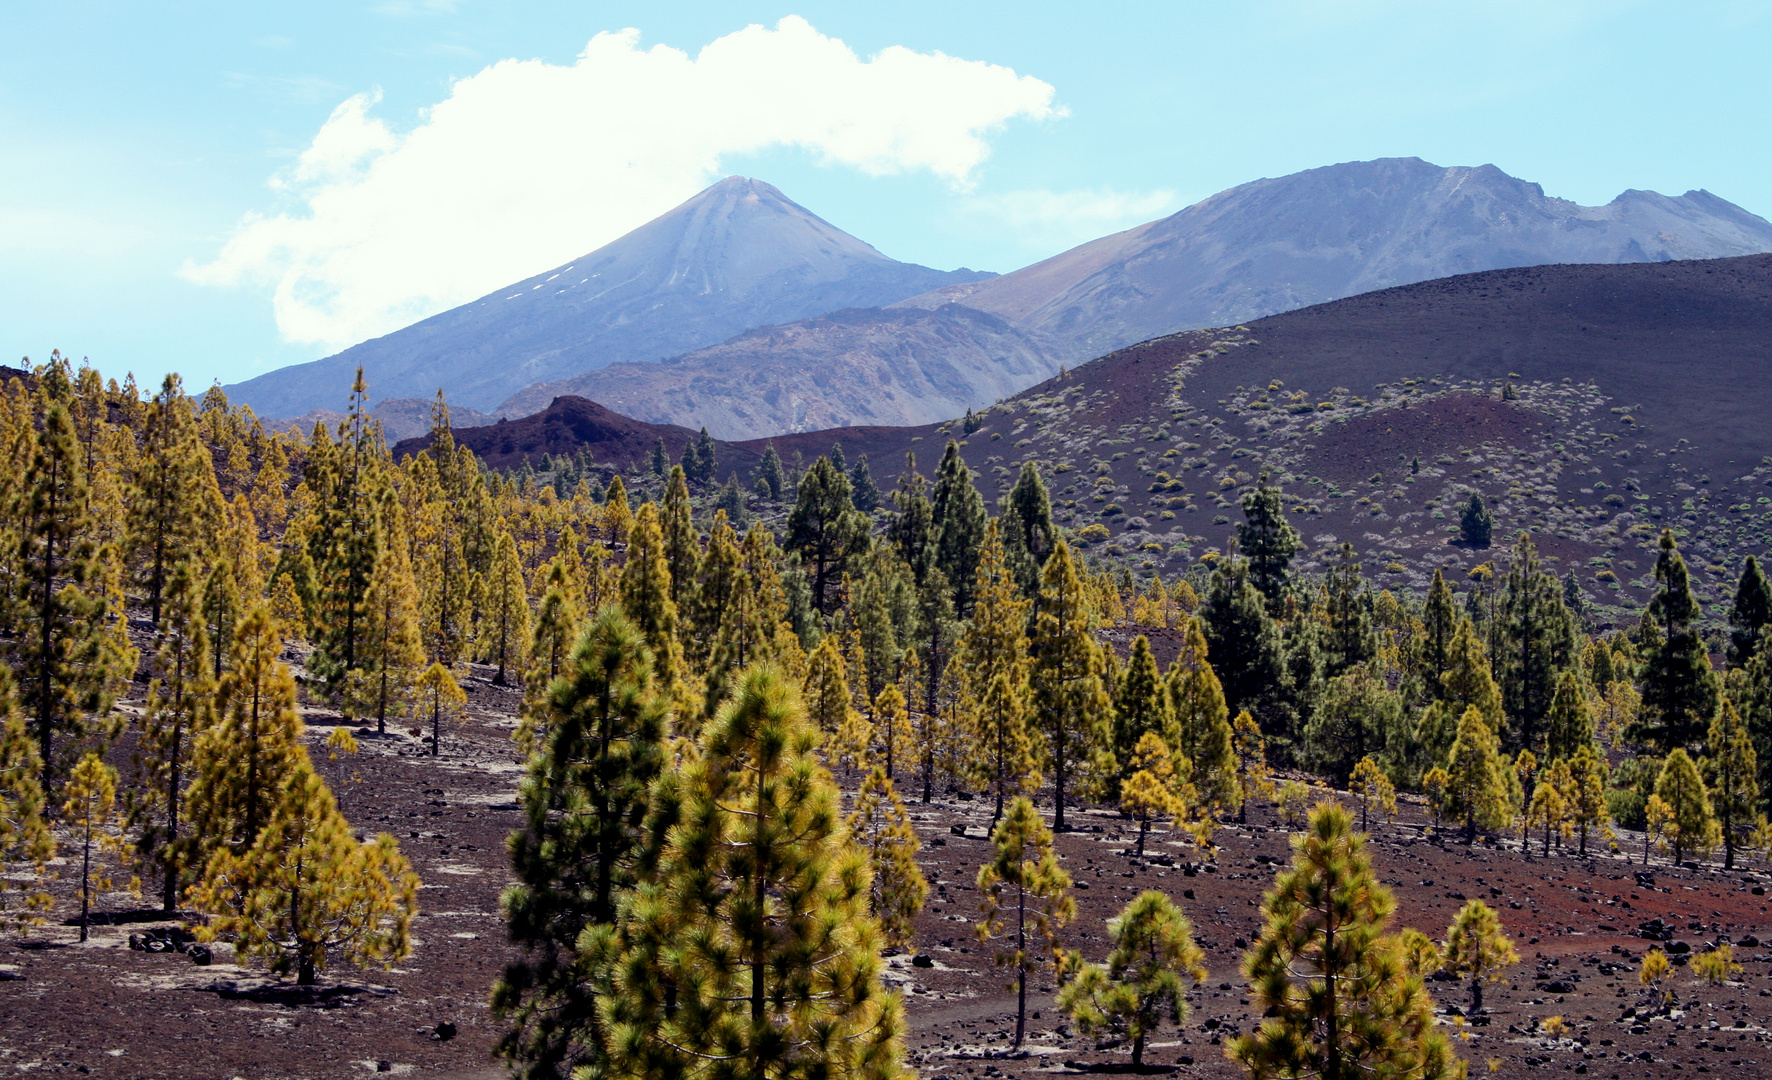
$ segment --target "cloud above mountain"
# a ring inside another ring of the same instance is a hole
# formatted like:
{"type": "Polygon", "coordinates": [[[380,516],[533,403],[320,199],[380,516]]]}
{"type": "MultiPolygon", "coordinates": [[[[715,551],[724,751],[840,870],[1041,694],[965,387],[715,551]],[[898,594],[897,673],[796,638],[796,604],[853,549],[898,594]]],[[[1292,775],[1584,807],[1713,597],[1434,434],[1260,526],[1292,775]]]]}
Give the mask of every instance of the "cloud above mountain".
{"type": "Polygon", "coordinates": [[[1050,84],[1002,66],[894,46],[866,59],[796,16],[768,28],[756,24],[715,40],[694,55],[661,44],[642,49],[638,30],[597,34],[572,65],[506,59],[460,81],[408,131],[374,115],[379,93],[356,94],[338,106],[294,165],[270,182],[278,207],[246,217],[212,262],[188,262],[180,273],[199,284],[270,287],[279,331],[288,340],[335,349],[395,329],[600,246],[685,200],[720,174],[722,158],[780,147],[801,148],[822,162],[874,175],[927,171],[963,192],[990,151],[989,136],[1013,119],[1044,120],[1065,115],[1050,84]]]}

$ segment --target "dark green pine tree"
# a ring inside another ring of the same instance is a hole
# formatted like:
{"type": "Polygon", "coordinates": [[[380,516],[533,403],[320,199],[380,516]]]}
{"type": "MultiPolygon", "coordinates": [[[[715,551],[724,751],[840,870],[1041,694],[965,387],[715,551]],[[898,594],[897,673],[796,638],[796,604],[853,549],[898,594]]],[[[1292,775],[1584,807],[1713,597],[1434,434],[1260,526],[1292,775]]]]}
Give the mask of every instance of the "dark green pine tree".
{"type": "Polygon", "coordinates": [[[853,557],[864,550],[868,537],[867,520],[855,510],[848,477],[825,457],[818,458],[800,481],[797,502],[787,521],[786,549],[798,554],[810,572],[812,600],[816,610],[827,615],[835,611],[840,598],[838,586],[853,557]]]}
{"type": "Polygon", "coordinates": [[[1324,692],[1327,679],[1323,643],[1327,632],[1322,620],[1304,611],[1299,611],[1283,624],[1281,631],[1282,659],[1284,674],[1282,691],[1262,725],[1268,744],[1268,753],[1278,764],[1294,760],[1294,752],[1303,732],[1311,723],[1324,692]]]}
{"type": "Polygon", "coordinates": [[[1243,559],[1221,559],[1201,609],[1210,663],[1221,681],[1230,715],[1248,710],[1269,740],[1270,753],[1287,754],[1295,733],[1289,729],[1290,711],[1286,706],[1287,682],[1280,629],[1267,612],[1265,599],[1250,579],[1243,559]]]}
{"type": "Polygon", "coordinates": [[[1480,494],[1473,491],[1462,510],[1460,521],[1460,534],[1463,544],[1473,548],[1487,548],[1491,543],[1493,519],[1480,494]]]}
{"type": "Polygon", "coordinates": [[[936,562],[947,578],[953,590],[953,607],[958,618],[968,618],[972,610],[977,569],[989,515],[974,483],[972,473],[961,456],[958,443],[950,440],[937,471],[931,501],[933,520],[936,530],[936,562]]]}
{"type": "Polygon", "coordinates": [[[1750,737],[1755,752],[1760,807],[1765,810],[1772,795],[1772,627],[1763,630],[1758,646],[1739,678],[1741,682],[1738,690],[1732,677],[1731,686],[1733,700],[1750,737]]]}
{"type": "Polygon", "coordinates": [[[662,435],[656,441],[649,455],[648,462],[648,470],[655,476],[661,479],[665,477],[669,467],[668,453],[662,435]]]}
{"type": "Polygon", "coordinates": [[[786,485],[786,477],[782,461],[771,440],[766,446],[756,471],[755,488],[759,494],[772,501],[781,501],[786,485]]]}
{"type": "Polygon", "coordinates": [[[881,493],[870,471],[866,454],[861,454],[849,473],[852,492],[852,500],[856,509],[865,514],[870,513],[879,505],[881,493]]]}
{"type": "Polygon", "coordinates": [[[1688,573],[1671,530],[1663,532],[1654,575],[1659,588],[1644,614],[1656,632],[1656,640],[1646,649],[1641,678],[1641,708],[1638,721],[1627,730],[1626,738],[1647,744],[1663,753],[1701,743],[1720,701],[1720,686],[1695,623],[1702,610],[1691,589],[1688,573]]]}
{"type": "Polygon", "coordinates": [[[1423,629],[1421,647],[1418,653],[1422,677],[1431,696],[1437,697],[1440,691],[1440,681],[1450,663],[1452,642],[1461,618],[1451,586],[1444,578],[1441,568],[1436,567],[1422,614],[1423,629]]]}
{"type": "Polygon", "coordinates": [[[159,627],[164,592],[175,566],[204,550],[212,542],[220,501],[208,452],[201,442],[191,414],[190,403],[176,374],[167,374],[160,391],[148,406],[140,454],[131,464],[131,491],[126,513],[129,555],[137,580],[146,592],[151,621],[159,627]]]}
{"type": "Polygon", "coordinates": [[[1238,525],[1238,549],[1248,562],[1251,580],[1266,599],[1271,614],[1278,615],[1281,601],[1290,582],[1290,562],[1301,546],[1300,535],[1287,521],[1280,487],[1271,483],[1269,470],[1263,469],[1257,486],[1242,496],[1241,505],[1245,520],[1238,525]]]}
{"type": "Polygon", "coordinates": [[[622,893],[638,883],[650,783],[662,771],[667,730],[664,705],[654,685],[651,655],[637,629],[617,608],[605,608],[586,629],[545,700],[547,743],[530,760],[520,796],[525,822],[508,840],[517,883],[505,890],[502,904],[511,939],[523,952],[505,968],[491,995],[495,1016],[512,1024],[496,1043],[496,1051],[529,1080],[568,1076],[575,1068],[601,1066],[608,1048],[596,1001],[607,992],[612,974],[596,948],[580,950],[581,935],[611,935],[622,893]]]}
{"type": "Polygon", "coordinates": [[[1745,667],[1752,659],[1758,646],[1762,629],[1772,622],[1772,587],[1755,557],[1750,555],[1747,559],[1738,584],[1734,603],[1729,616],[1731,632],[1727,655],[1728,665],[1731,669],[1745,667]]]}
{"type": "Polygon", "coordinates": [[[1002,538],[1008,563],[1020,589],[1023,599],[1036,601],[1040,590],[1040,574],[1056,543],[1057,533],[1053,520],[1049,495],[1034,461],[1025,461],[1022,466],[1016,483],[1000,505],[1002,538]]]}
{"type": "Polygon", "coordinates": [[[697,484],[705,487],[715,480],[717,469],[717,457],[715,443],[704,424],[691,444],[694,450],[693,459],[694,467],[690,474],[690,479],[697,484]]]}
{"type": "Polygon", "coordinates": [[[1371,595],[1364,582],[1358,557],[1351,543],[1343,542],[1339,564],[1329,570],[1326,585],[1327,593],[1326,616],[1328,631],[1326,645],[1326,675],[1333,678],[1372,658],[1377,652],[1378,640],[1372,626],[1371,595]]]}
{"type": "Polygon", "coordinates": [[[840,471],[847,473],[848,467],[846,459],[843,453],[840,441],[836,441],[833,445],[828,455],[833,466],[840,471]]]}
{"type": "Polygon", "coordinates": [[[892,496],[894,508],[887,535],[911,570],[919,587],[935,560],[935,542],[936,530],[925,478],[916,471],[914,452],[907,452],[907,465],[892,496]]]}
{"type": "Polygon", "coordinates": [[[923,729],[920,741],[924,752],[921,763],[922,801],[929,804],[933,797],[936,741],[932,727],[942,720],[940,692],[945,671],[962,627],[952,608],[952,591],[945,574],[939,566],[930,566],[917,586],[917,650],[923,685],[923,709],[917,723],[923,729]]]}
{"type": "Polygon", "coordinates": [[[1559,673],[1573,668],[1576,662],[1576,626],[1562,600],[1560,583],[1554,575],[1544,570],[1530,535],[1522,531],[1513,548],[1511,566],[1501,598],[1501,626],[1494,658],[1508,725],[1501,734],[1504,748],[1512,754],[1526,748],[1540,754],[1544,751],[1545,717],[1550,708],[1559,673]]]}

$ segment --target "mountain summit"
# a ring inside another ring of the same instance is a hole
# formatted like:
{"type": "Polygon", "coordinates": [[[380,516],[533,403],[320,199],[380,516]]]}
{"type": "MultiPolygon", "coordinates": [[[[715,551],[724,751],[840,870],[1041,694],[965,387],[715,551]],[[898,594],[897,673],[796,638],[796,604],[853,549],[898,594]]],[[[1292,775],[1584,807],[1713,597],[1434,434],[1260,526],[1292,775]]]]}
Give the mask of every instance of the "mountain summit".
{"type": "Polygon", "coordinates": [[[669,212],[586,256],[326,359],[281,369],[227,389],[265,416],[284,416],[343,403],[355,368],[362,365],[377,397],[429,397],[442,387],[451,402],[487,409],[525,386],[601,368],[616,361],[651,361],[707,346],[754,327],[795,321],[846,307],[876,307],[953,283],[969,282],[988,276],[963,269],[949,273],[894,260],[829,224],[762,180],[728,176],[669,212]]]}
{"type": "Polygon", "coordinates": [[[1701,189],[1676,197],[1629,189],[1604,206],[1590,207],[1545,195],[1540,185],[1510,176],[1495,166],[1441,167],[1417,158],[1393,158],[1333,165],[1235,186],[1162,219],[1084,245],[990,281],[950,286],[903,304],[931,308],[956,301],[1068,340],[1088,356],[1184,329],[1230,325],[1370,291],[1471,272],[1563,263],[1612,264],[1719,258],[1772,251],[1772,223],[1701,189]]]}

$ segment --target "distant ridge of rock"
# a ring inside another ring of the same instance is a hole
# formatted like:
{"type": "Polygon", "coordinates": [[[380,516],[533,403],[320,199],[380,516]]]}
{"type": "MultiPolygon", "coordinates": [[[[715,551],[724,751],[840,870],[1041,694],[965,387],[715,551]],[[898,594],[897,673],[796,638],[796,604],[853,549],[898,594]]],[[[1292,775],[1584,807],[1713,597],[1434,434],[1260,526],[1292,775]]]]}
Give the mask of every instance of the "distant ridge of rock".
{"type": "Polygon", "coordinates": [[[902,426],[950,417],[1007,396],[1055,374],[1071,354],[1061,341],[998,316],[951,303],[929,311],[915,308],[846,310],[795,323],[751,330],[722,343],[658,364],[620,364],[560,381],[532,386],[503,402],[497,412],[523,416],[563,393],[585,396],[638,419],[693,428],[705,425],[716,438],[742,440],[792,432],[861,425],[902,426]]]}
{"type": "Polygon", "coordinates": [[[1090,242],[1038,263],[987,281],[951,285],[900,303],[907,307],[958,303],[992,312],[1063,339],[1092,356],[1157,336],[1200,327],[1225,326],[1384,288],[1485,270],[1567,263],[1611,264],[1718,258],[1772,252],[1772,223],[1702,189],[1676,197],[1629,189],[1604,206],[1588,207],[1545,195],[1540,185],[1512,177],[1493,165],[1442,168],[1417,158],[1390,158],[1328,166],[1232,187],[1158,221],[1090,242]]]}
{"type": "Polygon", "coordinates": [[[342,401],[357,365],[364,366],[373,393],[428,399],[441,387],[452,404],[488,409],[527,385],[562,378],[622,361],[653,361],[719,342],[752,327],[784,323],[845,308],[884,305],[940,286],[988,276],[968,270],[945,272],[894,260],[827,223],[765,182],[735,176],[722,180],[668,213],[581,258],[328,358],[284,368],[227,388],[229,395],[266,416],[289,416],[342,401]]]}

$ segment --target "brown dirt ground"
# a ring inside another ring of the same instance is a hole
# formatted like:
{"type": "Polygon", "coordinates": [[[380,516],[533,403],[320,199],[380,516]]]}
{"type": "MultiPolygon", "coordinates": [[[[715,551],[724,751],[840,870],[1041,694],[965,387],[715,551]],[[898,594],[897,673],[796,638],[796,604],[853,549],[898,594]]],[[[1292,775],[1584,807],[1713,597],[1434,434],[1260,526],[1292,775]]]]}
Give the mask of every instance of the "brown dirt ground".
{"type": "MultiPolygon", "coordinates": [[[[358,756],[330,763],[322,745],[331,717],[309,715],[313,753],[358,828],[393,830],[424,881],[413,955],[390,971],[331,970],[311,992],[251,965],[197,967],[181,954],[130,951],[127,936],[163,923],[151,904],[121,893],[105,896],[90,944],[76,945],[72,866],[61,865],[53,924],[0,945],[0,1069],[113,1077],[334,1077],[373,1072],[381,1061],[395,1074],[480,1080],[505,1075],[488,1053],[497,1033],[485,1004],[488,988],[511,951],[498,918],[498,895],[508,881],[503,840],[516,823],[515,788],[520,769],[509,742],[514,694],[476,678],[470,722],[448,734],[439,760],[408,732],[362,738],[358,756]],[[457,1025],[453,1039],[436,1037],[441,1021],[457,1025]]],[[[1375,824],[1371,850],[1379,876],[1397,891],[1397,925],[1415,925],[1438,939],[1467,896],[1488,898],[1519,946],[1523,962],[1487,994],[1488,1015],[1469,1027],[1449,1010],[1441,1018],[1470,1037],[1460,1047],[1478,1075],[1494,1057],[1503,1076],[1537,1068],[1660,1077],[1689,1069],[1747,1078],[1772,1072],[1772,946],[1736,947],[1746,972],[1727,987],[1706,988],[1678,969],[1678,1010],[1643,1022],[1625,1012],[1643,1003],[1634,976],[1647,946],[1637,927],[1658,917],[1695,949],[1723,937],[1772,936],[1764,868],[1681,870],[1656,857],[1652,885],[1638,880],[1641,864],[1610,853],[1525,859],[1511,842],[1473,846],[1430,840],[1419,807],[1406,806],[1398,822],[1375,824]],[[1555,1013],[1571,1023],[1571,1037],[1558,1041],[1535,1033],[1537,1022],[1555,1013]]],[[[1081,1039],[1055,1009],[1049,976],[1032,984],[1028,1044],[1020,1056],[1008,1054],[1015,997],[973,933],[990,804],[953,795],[912,807],[932,892],[912,949],[889,958],[889,981],[906,995],[909,1059],[921,1076],[965,1080],[1075,1071],[1117,1071],[1130,1064],[1126,1050],[1081,1039]]],[[[1208,959],[1211,979],[1190,994],[1192,1017],[1178,1029],[1165,1028],[1146,1055],[1153,1070],[1187,1076],[1236,1076],[1220,1044],[1254,1023],[1237,967],[1244,944],[1259,927],[1258,905],[1289,842],[1269,807],[1261,807],[1246,826],[1221,827],[1214,861],[1158,832],[1145,859],[1129,857],[1129,824],[1110,810],[1079,808],[1057,848],[1076,881],[1079,916],[1064,941],[1096,960],[1106,953],[1105,921],[1143,888],[1166,890],[1190,914],[1208,959]]],[[[1442,1009],[1467,1003],[1464,985],[1437,981],[1432,987],[1442,1009]]]]}

